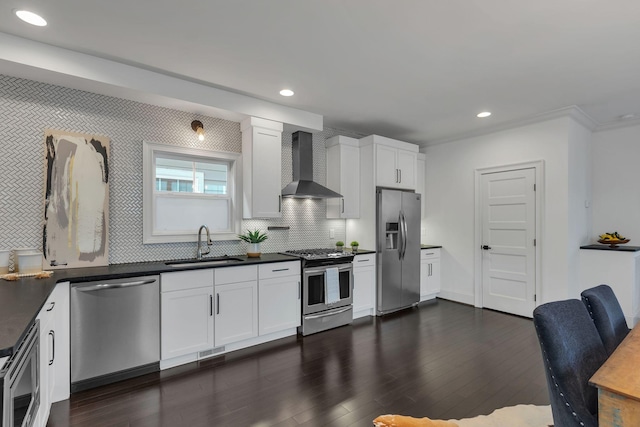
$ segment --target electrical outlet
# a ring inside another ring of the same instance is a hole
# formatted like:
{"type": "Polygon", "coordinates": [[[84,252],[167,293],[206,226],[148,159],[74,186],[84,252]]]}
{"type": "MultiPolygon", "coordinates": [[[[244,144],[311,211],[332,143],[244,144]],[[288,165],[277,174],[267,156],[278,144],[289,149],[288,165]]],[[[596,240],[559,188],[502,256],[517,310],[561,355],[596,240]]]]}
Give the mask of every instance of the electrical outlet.
{"type": "Polygon", "coordinates": [[[330,239],[335,239],[335,229],[330,229],[330,239]]]}

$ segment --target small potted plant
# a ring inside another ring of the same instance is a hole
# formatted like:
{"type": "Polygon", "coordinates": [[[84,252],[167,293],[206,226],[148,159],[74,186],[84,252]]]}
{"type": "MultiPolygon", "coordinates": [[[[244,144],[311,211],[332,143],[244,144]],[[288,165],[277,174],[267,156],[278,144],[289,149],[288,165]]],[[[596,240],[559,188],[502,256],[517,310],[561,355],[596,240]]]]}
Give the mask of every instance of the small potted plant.
{"type": "Polygon", "coordinates": [[[356,241],[352,241],[351,244],[352,251],[353,253],[357,253],[359,247],[359,243],[356,241]]]}
{"type": "Polygon", "coordinates": [[[261,233],[259,229],[253,231],[247,230],[247,233],[237,236],[242,240],[250,244],[247,249],[247,257],[260,257],[261,253],[260,248],[260,243],[264,241],[268,238],[266,233],[261,233]]]}
{"type": "Polygon", "coordinates": [[[336,244],[336,249],[338,252],[342,252],[343,251],[344,243],[343,241],[337,241],[336,244]]]}

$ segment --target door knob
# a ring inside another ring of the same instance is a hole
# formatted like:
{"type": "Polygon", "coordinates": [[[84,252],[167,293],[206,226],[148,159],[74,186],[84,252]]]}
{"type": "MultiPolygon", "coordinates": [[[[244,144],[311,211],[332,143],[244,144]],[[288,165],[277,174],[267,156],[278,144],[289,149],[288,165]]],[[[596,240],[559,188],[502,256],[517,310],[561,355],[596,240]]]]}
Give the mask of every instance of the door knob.
{"type": "Polygon", "coordinates": [[[490,250],[491,248],[491,247],[487,245],[483,245],[481,248],[484,250],[490,250]]]}

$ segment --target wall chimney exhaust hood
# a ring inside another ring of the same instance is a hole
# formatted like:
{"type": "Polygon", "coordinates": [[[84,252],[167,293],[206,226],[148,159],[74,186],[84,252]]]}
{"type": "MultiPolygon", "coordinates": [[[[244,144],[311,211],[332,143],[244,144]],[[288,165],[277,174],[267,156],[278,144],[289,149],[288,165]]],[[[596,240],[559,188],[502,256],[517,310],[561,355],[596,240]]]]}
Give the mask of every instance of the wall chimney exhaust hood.
{"type": "Polygon", "coordinates": [[[281,190],[282,197],[303,198],[318,198],[322,199],[331,198],[339,198],[343,196],[313,181],[313,157],[312,134],[304,131],[298,131],[292,134],[293,175],[293,181],[281,190]]]}

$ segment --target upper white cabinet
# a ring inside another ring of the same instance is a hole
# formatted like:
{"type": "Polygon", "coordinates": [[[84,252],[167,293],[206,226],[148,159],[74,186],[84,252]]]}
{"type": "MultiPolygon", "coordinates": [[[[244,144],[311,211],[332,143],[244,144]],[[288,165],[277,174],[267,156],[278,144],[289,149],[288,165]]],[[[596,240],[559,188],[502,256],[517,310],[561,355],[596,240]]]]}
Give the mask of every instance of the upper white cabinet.
{"type": "Polygon", "coordinates": [[[334,136],[326,141],[327,179],[327,186],[328,188],[341,194],[342,198],[327,199],[326,206],[327,218],[359,218],[360,214],[360,157],[358,141],[357,139],[341,136],[334,136]]]}
{"type": "Polygon", "coordinates": [[[281,138],[283,127],[282,123],[251,117],[246,119],[241,123],[242,137],[243,179],[243,218],[281,218],[281,138]]]}
{"type": "MultiPolygon", "coordinates": [[[[383,187],[415,190],[417,185],[417,162],[418,146],[416,145],[383,137],[376,135],[371,135],[360,140],[360,146],[373,145],[374,149],[370,150],[373,155],[373,164],[375,167],[375,185],[383,187]]],[[[363,153],[368,156],[369,149],[363,153]]],[[[364,161],[361,167],[365,167],[364,161]]]]}

